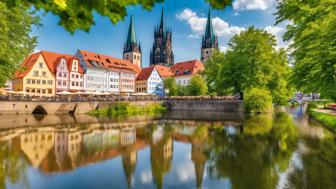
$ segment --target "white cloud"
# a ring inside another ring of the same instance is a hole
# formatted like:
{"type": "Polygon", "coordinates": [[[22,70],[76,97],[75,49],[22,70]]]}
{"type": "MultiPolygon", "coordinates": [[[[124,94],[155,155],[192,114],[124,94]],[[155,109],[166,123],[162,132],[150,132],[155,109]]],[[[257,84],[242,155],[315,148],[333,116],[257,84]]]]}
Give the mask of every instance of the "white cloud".
{"type": "Polygon", "coordinates": [[[275,6],[276,4],[276,0],[235,0],[232,5],[234,10],[264,10],[269,9],[275,6]]]}
{"type": "Polygon", "coordinates": [[[142,183],[151,183],[152,181],[152,176],[151,171],[143,171],[145,172],[141,172],[140,179],[142,183]]]}
{"type": "Polygon", "coordinates": [[[221,52],[225,52],[230,49],[229,48],[228,46],[220,46],[219,49],[221,52]]]}
{"type": "Polygon", "coordinates": [[[287,48],[289,46],[290,42],[287,42],[283,41],[283,36],[286,31],[287,30],[283,27],[277,26],[267,26],[263,29],[267,32],[275,36],[275,37],[277,41],[277,46],[278,50],[280,48],[287,48]]]}
{"type": "MultiPolygon", "coordinates": [[[[193,32],[192,37],[195,37],[195,35],[200,36],[204,34],[205,26],[206,26],[207,18],[203,16],[199,17],[196,13],[190,9],[186,9],[184,10],[175,16],[180,20],[185,21],[189,24],[190,27],[193,32]]],[[[212,21],[213,25],[215,34],[219,37],[230,37],[243,31],[244,29],[243,27],[233,26],[230,25],[225,21],[218,17],[216,17],[212,19],[212,21]]]]}

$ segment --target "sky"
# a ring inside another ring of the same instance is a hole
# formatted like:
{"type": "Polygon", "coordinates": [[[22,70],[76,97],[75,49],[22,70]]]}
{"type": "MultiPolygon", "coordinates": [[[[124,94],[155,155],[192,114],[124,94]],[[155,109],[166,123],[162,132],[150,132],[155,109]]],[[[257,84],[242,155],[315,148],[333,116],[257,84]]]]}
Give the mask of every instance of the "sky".
{"type": "MultiPolygon", "coordinates": [[[[58,25],[59,18],[49,12],[41,18],[42,26],[32,28],[31,36],[38,36],[38,43],[35,51],[44,50],[69,54],[74,54],[79,49],[87,50],[122,58],[123,46],[126,40],[129,25],[130,15],[134,16],[135,29],[138,41],[141,42],[143,67],[147,67],[149,63],[150,50],[153,44],[154,38],[153,34],[155,26],[159,25],[161,9],[164,5],[166,26],[173,30],[172,40],[175,59],[175,63],[187,60],[200,59],[201,45],[201,40],[204,33],[206,22],[206,16],[210,6],[203,0],[165,0],[164,4],[160,3],[155,4],[151,11],[144,10],[141,6],[134,6],[128,7],[128,16],[116,24],[111,23],[107,17],[103,17],[98,14],[94,14],[95,25],[91,27],[91,32],[77,31],[72,35],[62,27],[58,25]]],[[[219,39],[219,47],[221,51],[227,50],[227,43],[233,35],[245,30],[250,26],[254,26],[275,35],[278,42],[278,47],[286,47],[288,44],[282,41],[282,36],[285,31],[285,22],[275,26],[276,0],[233,0],[232,6],[227,7],[223,10],[212,10],[212,19],[215,33],[219,39]]]]}

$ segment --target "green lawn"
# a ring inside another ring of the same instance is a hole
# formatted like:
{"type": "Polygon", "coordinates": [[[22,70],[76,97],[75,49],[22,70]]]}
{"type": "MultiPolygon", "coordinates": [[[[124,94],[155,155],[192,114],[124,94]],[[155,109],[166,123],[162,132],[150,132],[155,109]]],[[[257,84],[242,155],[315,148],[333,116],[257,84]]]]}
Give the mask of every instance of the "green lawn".
{"type": "Polygon", "coordinates": [[[336,129],[336,116],[335,116],[328,114],[323,113],[314,111],[315,110],[311,110],[310,113],[310,115],[318,121],[325,125],[325,126],[329,127],[333,129],[336,129]]]}

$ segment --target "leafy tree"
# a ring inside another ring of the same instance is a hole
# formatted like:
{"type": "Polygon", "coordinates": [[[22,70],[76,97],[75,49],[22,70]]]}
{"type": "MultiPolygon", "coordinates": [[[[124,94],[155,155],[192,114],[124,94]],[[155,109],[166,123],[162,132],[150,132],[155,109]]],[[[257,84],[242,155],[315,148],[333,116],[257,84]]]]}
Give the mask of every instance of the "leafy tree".
{"type": "Polygon", "coordinates": [[[269,112],[272,108],[272,97],[269,91],[265,89],[261,88],[251,88],[246,91],[246,95],[244,101],[244,107],[246,112],[253,113],[260,113],[269,112]]]}
{"type": "Polygon", "coordinates": [[[187,87],[188,95],[193,96],[199,96],[206,95],[208,91],[208,88],[206,83],[201,76],[195,75],[197,76],[193,76],[188,86],[187,87]]]}
{"type": "Polygon", "coordinates": [[[290,72],[285,51],[281,49],[282,50],[276,51],[276,41],[274,36],[262,30],[251,27],[250,26],[246,31],[234,36],[229,43],[229,50],[224,54],[216,51],[214,54],[205,64],[210,67],[205,69],[205,75],[208,85],[211,89],[219,94],[225,94],[229,93],[234,94],[239,93],[243,98],[245,90],[255,87],[260,87],[268,89],[271,93],[276,104],[285,104],[290,94],[290,88],[287,82],[290,72]]]}
{"type": "Polygon", "coordinates": [[[25,56],[32,51],[36,43],[36,37],[30,37],[31,27],[32,24],[38,24],[38,18],[32,15],[32,13],[27,11],[27,7],[21,6],[17,6],[12,8],[8,8],[5,3],[0,1],[0,47],[0,86],[3,86],[6,81],[12,76],[17,68],[18,64],[22,61],[25,56]]]}
{"type": "Polygon", "coordinates": [[[284,36],[284,39],[288,41],[294,41],[291,45],[294,68],[292,76],[292,83],[299,89],[305,92],[319,92],[324,96],[336,99],[336,32],[336,1],[334,0],[305,1],[289,0],[284,0],[279,2],[277,16],[277,23],[287,20],[292,21],[287,26],[287,31],[284,36]]]}
{"type": "MultiPolygon", "coordinates": [[[[150,10],[154,4],[165,0],[125,0],[121,1],[113,0],[70,0],[55,0],[51,1],[41,0],[0,0],[6,3],[11,7],[15,7],[23,5],[28,8],[33,7],[38,10],[42,10],[52,13],[60,17],[59,25],[63,26],[66,30],[72,33],[78,29],[83,30],[88,32],[91,26],[95,24],[94,19],[93,13],[97,13],[101,15],[109,18],[112,23],[116,23],[124,18],[127,14],[127,7],[130,6],[142,5],[143,9],[150,10]]],[[[231,4],[232,0],[206,0],[215,8],[219,8],[221,9],[231,4]]]]}
{"type": "Polygon", "coordinates": [[[169,77],[165,79],[164,82],[164,88],[169,90],[169,96],[177,96],[178,92],[178,88],[174,77],[169,77]]]}

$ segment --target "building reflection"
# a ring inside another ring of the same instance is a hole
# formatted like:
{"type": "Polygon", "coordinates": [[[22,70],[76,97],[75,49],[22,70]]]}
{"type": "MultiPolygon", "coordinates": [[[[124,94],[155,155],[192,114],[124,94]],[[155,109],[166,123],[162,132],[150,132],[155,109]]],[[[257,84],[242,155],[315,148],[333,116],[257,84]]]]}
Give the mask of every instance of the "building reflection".
{"type": "Polygon", "coordinates": [[[122,156],[122,163],[126,179],[128,188],[132,188],[133,178],[136,166],[137,160],[137,151],[132,151],[127,153],[122,156]]]}

